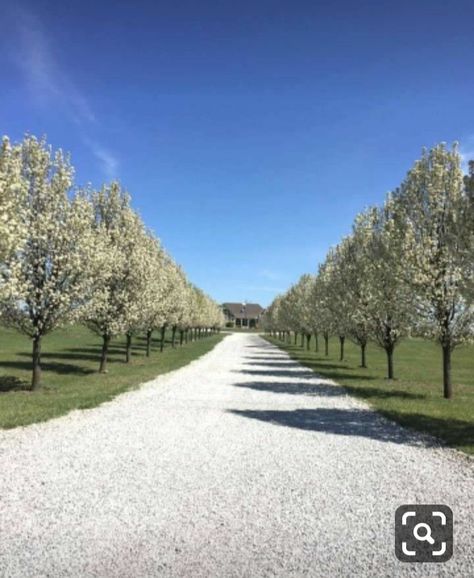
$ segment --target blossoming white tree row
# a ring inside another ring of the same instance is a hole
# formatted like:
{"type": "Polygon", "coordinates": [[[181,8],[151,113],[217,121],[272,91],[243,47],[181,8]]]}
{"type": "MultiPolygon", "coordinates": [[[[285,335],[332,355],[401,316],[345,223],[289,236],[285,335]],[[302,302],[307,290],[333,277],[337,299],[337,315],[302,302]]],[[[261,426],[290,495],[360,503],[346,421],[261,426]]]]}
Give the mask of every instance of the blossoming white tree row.
{"type": "Polygon", "coordinates": [[[452,397],[451,354],[456,345],[474,338],[474,163],[470,163],[469,175],[464,176],[461,167],[461,158],[456,147],[450,150],[441,144],[422,154],[398,189],[388,195],[382,207],[371,207],[356,217],[351,234],[330,251],[315,276],[305,275],[285,294],[276,298],[267,311],[265,321],[267,330],[289,339],[290,332],[306,336],[308,348],[313,334],[318,348],[318,335],[324,336],[326,356],[328,352],[328,339],[330,334],[339,336],[341,360],[344,355],[344,341],[347,336],[361,348],[361,367],[366,367],[366,346],[370,339],[386,351],[388,379],[394,378],[394,351],[401,339],[409,334],[433,338],[442,346],[444,397],[452,397]]]}
{"type": "Polygon", "coordinates": [[[153,330],[161,329],[161,350],[167,326],[172,330],[172,346],[176,344],[176,333],[180,331],[180,343],[217,329],[223,324],[222,312],[217,304],[187,280],[183,271],[162,248],[159,241],[145,226],[130,204],[130,198],[117,181],[105,186],[99,191],[74,189],[74,171],[69,159],[61,151],[53,152],[44,140],[29,136],[16,145],[4,138],[0,153],[0,309],[3,322],[15,327],[33,340],[33,360],[32,390],[39,386],[41,378],[41,339],[60,325],[73,322],[83,322],[103,339],[100,372],[106,372],[109,345],[112,338],[120,334],[126,334],[126,361],[130,361],[132,338],[142,331],[147,335],[147,355],[150,355],[153,330]]]}

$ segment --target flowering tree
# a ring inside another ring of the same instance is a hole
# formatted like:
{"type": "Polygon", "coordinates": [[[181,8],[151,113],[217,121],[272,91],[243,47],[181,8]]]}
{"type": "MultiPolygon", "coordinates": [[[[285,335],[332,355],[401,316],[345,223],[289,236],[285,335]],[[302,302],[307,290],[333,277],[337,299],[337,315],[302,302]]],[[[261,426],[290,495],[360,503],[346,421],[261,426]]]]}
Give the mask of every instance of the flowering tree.
{"type": "Polygon", "coordinates": [[[415,163],[403,184],[397,197],[399,217],[406,228],[404,251],[406,257],[407,279],[415,292],[417,309],[422,321],[418,327],[423,334],[438,340],[442,349],[444,398],[452,398],[451,365],[451,354],[455,346],[472,336],[474,313],[472,299],[462,290],[466,273],[464,256],[462,207],[466,204],[466,192],[464,187],[460,156],[456,148],[449,150],[443,145],[439,145],[428,151],[424,151],[421,159],[415,163]]]}
{"type": "MultiPolygon", "coordinates": [[[[3,304],[3,316],[8,323],[33,339],[33,362],[32,389],[39,387],[41,379],[41,346],[43,337],[60,325],[77,319],[92,289],[93,271],[92,267],[94,250],[91,207],[84,196],[77,195],[70,200],[69,196],[73,183],[73,169],[69,161],[60,150],[54,153],[44,140],[39,141],[33,137],[26,137],[18,147],[13,160],[14,168],[6,169],[14,181],[10,184],[4,173],[3,191],[14,191],[22,188],[24,184],[18,184],[19,177],[17,168],[19,163],[22,182],[26,183],[26,194],[14,197],[16,205],[16,216],[19,221],[13,228],[22,232],[23,242],[9,257],[9,283],[15,288],[3,304]]],[[[3,163],[5,168],[5,152],[9,147],[4,142],[3,163]]]]}
{"type": "Polygon", "coordinates": [[[464,279],[462,285],[462,290],[466,300],[471,303],[474,299],[474,160],[469,161],[469,173],[464,177],[465,193],[461,207],[461,223],[462,237],[461,242],[463,266],[465,273],[464,279]]]}
{"type": "Polygon", "coordinates": [[[308,351],[310,347],[311,337],[313,332],[312,319],[312,311],[311,294],[314,281],[314,277],[309,274],[303,274],[300,278],[296,285],[294,287],[294,291],[297,323],[299,330],[306,340],[306,348],[308,351]]]}
{"type": "Polygon", "coordinates": [[[90,193],[90,199],[94,214],[94,235],[97,259],[100,264],[94,294],[84,311],[83,320],[88,327],[102,337],[103,343],[99,372],[107,372],[108,350],[112,337],[124,333],[129,333],[127,340],[127,359],[130,355],[131,330],[139,324],[141,313],[141,304],[138,299],[143,288],[143,255],[141,251],[144,240],[144,230],[141,221],[131,208],[129,195],[124,192],[118,182],[114,182],[109,186],[105,186],[99,191],[90,193]]]}
{"type": "Polygon", "coordinates": [[[277,297],[267,310],[264,327],[274,332],[302,331],[302,318],[309,314],[309,324],[316,336],[319,330],[324,335],[327,355],[329,334],[338,334],[341,342],[341,358],[344,335],[350,336],[361,348],[362,367],[366,366],[365,349],[370,338],[386,351],[389,379],[394,377],[393,360],[394,350],[401,338],[411,332],[437,339],[442,348],[444,394],[447,399],[452,396],[451,373],[451,353],[456,345],[474,337],[474,161],[469,162],[469,175],[463,176],[457,149],[449,150],[443,144],[423,153],[399,189],[388,197],[382,208],[372,207],[356,218],[351,235],[329,252],[325,262],[321,264],[311,287],[310,307],[305,310],[297,283],[286,294],[277,297]]]}
{"type": "Polygon", "coordinates": [[[322,263],[318,269],[318,273],[313,284],[311,296],[312,303],[313,319],[312,324],[322,334],[325,346],[325,356],[329,356],[329,336],[335,331],[334,319],[331,312],[331,309],[328,304],[331,298],[330,272],[327,263],[322,263]]]}
{"type": "MultiPolygon", "coordinates": [[[[354,288],[347,283],[347,265],[349,264],[347,258],[349,246],[349,238],[345,238],[342,243],[329,251],[324,264],[320,271],[320,275],[322,275],[322,285],[325,290],[322,304],[326,310],[325,315],[329,317],[332,332],[336,333],[339,337],[340,351],[339,358],[341,362],[344,358],[344,347],[346,334],[351,327],[349,323],[353,310],[349,308],[349,294],[354,288]]],[[[326,344],[327,351],[327,338],[325,338],[326,344]]],[[[352,303],[353,308],[356,303],[352,303]]]]}
{"type": "Polygon", "coordinates": [[[394,379],[394,351],[401,339],[409,332],[413,319],[413,298],[409,285],[404,281],[405,266],[402,256],[403,230],[396,221],[395,202],[390,194],[382,208],[373,207],[357,217],[355,228],[355,236],[360,247],[363,263],[361,274],[366,290],[365,315],[369,322],[371,336],[386,353],[387,359],[387,379],[394,379]]]}
{"type": "Polygon", "coordinates": [[[146,356],[149,357],[151,352],[151,342],[153,331],[164,326],[166,318],[166,299],[169,294],[168,289],[170,285],[169,272],[169,258],[160,246],[159,242],[152,234],[148,234],[146,241],[146,249],[147,255],[144,261],[146,269],[145,276],[147,280],[145,291],[143,297],[143,307],[141,315],[142,319],[141,323],[146,335],[146,356]]]}
{"type": "Polygon", "coordinates": [[[22,173],[22,149],[20,145],[12,146],[8,138],[4,137],[0,149],[0,227],[1,231],[0,238],[0,297],[14,293],[13,279],[10,273],[10,267],[15,264],[14,253],[20,248],[26,237],[26,224],[24,212],[28,183],[22,173]]]}
{"type": "Polygon", "coordinates": [[[149,259],[153,259],[152,251],[153,247],[150,243],[150,238],[141,220],[136,213],[131,212],[127,225],[127,241],[124,248],[127,258],[123,271],[126,277],[126,281],[123,286],[122,299],[128,303],[123,312],[124,329],[126,338],[125,357],[126,364],[131,361],[132,348],[132,338],[138,332],[143,330],[144,314],[147,307],[151,286],[159,283],[158,279],[149,278],[149,259]]]}
{"type": "Polygon", "coordinates": [[[176,345],[176,334],[179,326],[181,326],[185,321],[188,312],[186,307],[189,305],[188,296],[189,289],[185,275],[180,267],[173,263],[173,267],[171,272],[172,276],[172,281],[169,296],[170,296],[168,310],[166,316],[166,322],[171,328],[171,342],[173,349],[176,345]]]}
{"type": "Polygon", "coordinates": [[[370,322],[368,308],[371,288],[365,274],[365,268],[367,264],[366,249],[368,234],[367,228],[361,225],[360,220],[356,219],[351,236],[343,240],[340,247],[340,258],[338,272],[338,280],[339,292],[343,291],[345,304],[340,306],[345,313],[347,333],[350,339],[360,347],[361,362],[360,367],[367,368],[366,348],[370,338],[370,322]]]}

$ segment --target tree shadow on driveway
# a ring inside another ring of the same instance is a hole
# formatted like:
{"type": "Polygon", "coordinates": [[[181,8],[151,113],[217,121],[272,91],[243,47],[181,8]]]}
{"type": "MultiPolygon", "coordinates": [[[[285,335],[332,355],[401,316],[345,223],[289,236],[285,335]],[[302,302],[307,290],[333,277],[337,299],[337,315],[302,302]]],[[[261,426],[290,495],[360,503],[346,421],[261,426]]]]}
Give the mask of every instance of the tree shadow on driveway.
{"type": "MultiPolygon", "coordinates": [[[[352,395],[352,392],[342,386],[325,382],[323,380],[319,383],[314,383],[306,381],[295,382],[279,381],[258,381],[234,383],[234,387],[246,388],[264,392],[269,392],[294,395],[323,396],[335,396],[352,395]]],[[[408,392],[403,390],[386,390],[381,388],[371,387],[358,387],[357,391],[358,397],[369,398],[376,398],[423,399],[425,395],[408,392]]],[[[292,377],[301,377],[298,375],[292,374],[292,377]]]]}
{"type": "Polygon", "coordinates": [[[358,408],[348,409],[324,408],[316,408],[314,409],[298,409],[286,411],[274,410],[247,410],[229,409],[228,412],[244,418],[266,422],[274,425],[321,433],[368,438],[380,441],[400,444],[432,447],[436,447],[440,445],[435,439],[427,436],[422,437],[389,421],[372,411],[358,408]]]}
{"type": "Polygon", "coordinates": [[[277,379],[282,378],[316,379],[317,378],[316,374],[310,370],[309,370],[296,365],[291,369],[283,369],[274,368],[276,369],[242,369],[236,370],[236,373],[253,376],[270,377],[277,379]]]}
{"type": "Polygon", "coordinates": [[[236,372],[254,376],[265,376],[272,377],[276,379],[281,378],[304,378],[308,379],[313,378],[325,380],[333,379],[337,381],[339,379],[353,379],[357,380],[361,379],[366,380],[372,380],[376,377],[359,374],[342,374],[337,371],[325,371],[323,376],[315,371],[295,364],[294,369],[272,369],[271,366],[267,369],[241,369],[236,372]]]}
{"type": "Polygon", "coordinates": [[[252,390],[282,394],[316,396],[342,396],[347,395],[346,390],[340,386],[327,384],[323,383],[319,384],[310,383],[302,381],[300,382],[264,382],[255,381],[251,382],[233,383],[235,387],[252,389],[252,390]]]}

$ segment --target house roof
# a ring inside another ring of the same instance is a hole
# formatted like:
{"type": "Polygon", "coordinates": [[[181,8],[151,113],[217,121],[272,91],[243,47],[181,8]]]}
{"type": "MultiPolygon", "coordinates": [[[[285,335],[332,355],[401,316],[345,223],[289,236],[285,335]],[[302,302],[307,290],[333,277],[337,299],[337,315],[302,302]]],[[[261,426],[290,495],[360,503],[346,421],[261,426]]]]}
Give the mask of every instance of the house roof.
{"type": "Polygon", "coordinates": [[[228,310],[234,317],[239,317],[255,318],[259,317],[264,310],[259,304],[253,303],[223,303],[223,308],[228,310]]]}

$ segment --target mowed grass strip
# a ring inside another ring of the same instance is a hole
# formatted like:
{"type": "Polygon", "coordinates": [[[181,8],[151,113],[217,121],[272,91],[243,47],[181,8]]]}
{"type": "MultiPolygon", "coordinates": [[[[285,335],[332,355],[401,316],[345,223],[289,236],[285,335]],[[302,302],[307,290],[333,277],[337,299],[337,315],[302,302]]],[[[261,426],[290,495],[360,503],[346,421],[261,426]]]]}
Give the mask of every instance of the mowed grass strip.
{"type": "Polygon", "coordinates": [[[360,349],[346,339],[344,361],[339,361],[339,343],[337,337],[330,340],[329,358],[324,356],[324,341],[320,338],[319,353],[314,352],[315,344],[313,337],[311,341],[311,352],[297,345],[284,343],[277,339],[267,339],[287,352],[290,356],[322,376],[333,380],[347,388],[351,394],[363,399],[387,417],[407,427],[436,436],[451,446],[467,453],[474,454],[474,345],[462,345],[452,353],[454,397],[451,401],[443,398],[442,381],[441,350],[435,343],[420,339],[406,339],[395,350],[395,381],[386,380],[386,353],[372,344],[367,347],[367,369],[360,368],[360,349]]]}
{"type": "Polygon", "coordinates": [[[158,331],[153,341],[151,356],[146,358],[145,338],[134,337],[132,362],[125,364],[125,338],[118,338],[111,343],[107,374],[98,374],[101,349],[101,339],[85,327],[77,326],[56,331],[44,339],[42,350],[42,388],[34,393],[27,390],[31,380],[31,341],[13,330],[0,328],[0,428],[12,428],[46,420],[65,414],[74,409],[92,408],[161,374],[180,368],[209,351],[222,339],[223,335],[208,336],[172,350],[168,335],[163,353],[159,351],[160,342],[158,331]]]}

